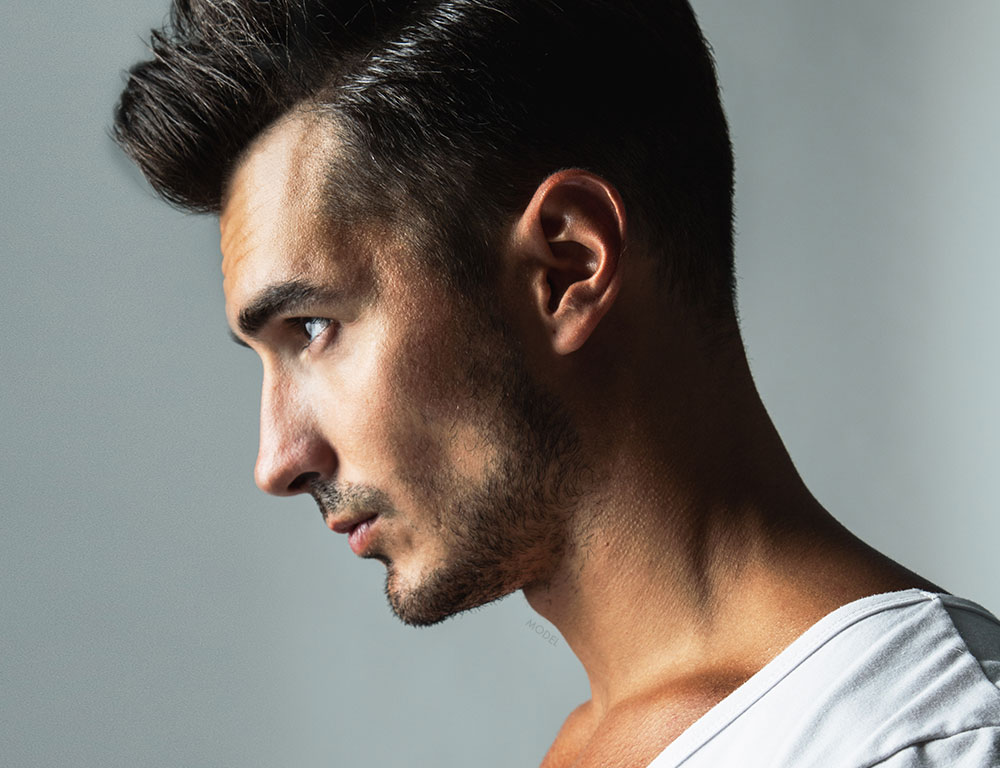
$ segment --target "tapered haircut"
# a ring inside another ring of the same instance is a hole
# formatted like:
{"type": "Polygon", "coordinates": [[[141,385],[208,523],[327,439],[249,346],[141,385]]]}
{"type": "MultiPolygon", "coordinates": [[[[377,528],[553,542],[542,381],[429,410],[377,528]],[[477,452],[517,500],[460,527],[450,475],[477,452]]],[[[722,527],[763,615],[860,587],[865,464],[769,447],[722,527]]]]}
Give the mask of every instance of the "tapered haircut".
{"type": "Polygon", "coordinates": [[[298,110],[335,130],[342,150],[328,160],[330,215],[353,221],[376,221],[406,228],[458,290],[484,286],[492,274],[491,250],[544,178],[561,168],[580,167],[604,177],[620,191],[629,215],[629,241],[657,258],[666,286],[709,316],[728,316],[733,309],[733,158],[711,54],[687,0],[443,0],[174,0],[169,23],[151,34],[152,59],[133,66],[115,114],[114,136],[161,196],[187,210],[218,213],[232,170],[257,136],[282,116],[298,110]]]}

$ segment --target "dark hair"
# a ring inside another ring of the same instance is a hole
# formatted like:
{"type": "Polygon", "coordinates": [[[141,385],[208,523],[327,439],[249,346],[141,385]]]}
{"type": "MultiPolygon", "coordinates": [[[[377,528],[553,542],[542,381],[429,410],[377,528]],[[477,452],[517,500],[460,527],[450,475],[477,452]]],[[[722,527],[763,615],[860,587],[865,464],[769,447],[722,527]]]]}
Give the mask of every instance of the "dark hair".
{"type": "Polygon", "coordinates": [[[664,274],[679,295],[713,313],[728,316],[734,301],[732,216],[733,159],[711,55],[687,0],[415,0],[174,0],[170,24],[152,34],[152,60],[134,66],[116,111],[114,136],[164,198],[190,211],[218,212],[229,173],[252,140],[279,117],[303,105],[333,119],[349,152],[338,160],[340,171],[349,170],[352,200],[370,217],[413,217],[435,235],[442,267],[460,288],[480,283],[491,273],[482,249],[527,202],[543,178],[561,168],[580,167],[598,173],[619,189],[629,214],[630,238],[661,254],[664,274]]]}

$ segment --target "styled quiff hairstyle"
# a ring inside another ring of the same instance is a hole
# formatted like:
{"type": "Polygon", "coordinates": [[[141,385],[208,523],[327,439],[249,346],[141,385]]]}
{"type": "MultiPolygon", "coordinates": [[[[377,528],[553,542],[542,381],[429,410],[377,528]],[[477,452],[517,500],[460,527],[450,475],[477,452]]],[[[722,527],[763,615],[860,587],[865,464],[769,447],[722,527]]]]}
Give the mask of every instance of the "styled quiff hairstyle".
{"type": "Polygon", "coordinates": [[[687,0],[253,0],[174,0],[169,24],[151,35],[152,60],[133,66],[115,114],[114,136],[161,196],[187,210],[218,213],[229,176],[255,136],[292,110],[311,111],[334,127],[343,150],[330,165],[331,215],[410,226],[442,271],[461,291],[484,285],[492,273],[490,249],[548,175],[563,168],[580,167],[604,177],[620,191],[629,216],[629,239],[661,259],[662,275],[677,297],[715,317],[730,317],[734,302],[732,223],[733,158],[711,55],[687,0]]]}

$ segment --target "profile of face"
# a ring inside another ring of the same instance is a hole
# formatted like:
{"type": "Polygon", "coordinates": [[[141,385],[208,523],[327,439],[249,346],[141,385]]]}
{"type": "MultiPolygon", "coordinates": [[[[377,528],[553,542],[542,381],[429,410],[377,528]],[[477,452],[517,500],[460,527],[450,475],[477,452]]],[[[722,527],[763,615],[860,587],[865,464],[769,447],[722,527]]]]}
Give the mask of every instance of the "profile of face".
{"type": "Polygon", "coordinates": [[[545,579],[557,565],[582,471],[577,432],[565,408],[530,375],[516,335],[495,310],[475,311],[452,295],[444,280],[422,265],[405,241],[385,233],[345,232],[324,215],[325,169],[318,161],[314,130],[304,119],[284,119],[258,139],[231,178],[220,221],[227,317],[236,337],[258,353],[263,363],[260,447],[254,476],[261,489],[277,495],[311,493],[331,529],[352,529],[351,546],[360,556],[379,560],[387,567],[386,594],[394,613],[407,624],[427,625],[545,579]]]}

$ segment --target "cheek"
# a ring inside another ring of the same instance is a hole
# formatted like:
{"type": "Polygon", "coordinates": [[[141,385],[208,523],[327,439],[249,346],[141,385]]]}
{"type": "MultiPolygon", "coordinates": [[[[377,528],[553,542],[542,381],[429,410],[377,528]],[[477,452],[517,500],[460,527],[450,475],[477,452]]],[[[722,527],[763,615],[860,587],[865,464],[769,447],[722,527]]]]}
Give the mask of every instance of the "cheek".
{"type": "Polygon", "coordinates": [[[405,342],[386,349],[380,358],[379,375],[384,421],[374,427],[382,432],[389,442],[383,447],[393,466],[393,472],[409,485],[437,491],[451,480],[450,448],[460,423],[461,404],[452,362],[436,351],[435,343],[440,344],[442,339],[423,334],[407,336],[405,342]]]}
{"type": "Polygon", "coordinates": [[[338,456],[340,478],[345,482],[374,485],[390,491],[394,478],[401,478],[406,482],[420,480],[419,484],[426,487],[429,478],[443,477],[447,466],[446,449],[453,421],[454,401],[444,389],[453,382],[428,355],[423,355],[432,339],[397,333],[395,341],[382,325],[373,321],[363,327],[359,325],[343,329],[337,346],[330,349],[309,370],[304,394],[313,406],[318,427],[338,456]]]}
{"type": "Polygon", "coordinates": [[[501,414],[492,393],[484,385],[477,386],[471,374],[472,356],[476,353],[467,344],[449,337],[442,331],[441,335],[425,337],[420,344],[411,345],[390,357],[393,363],[386,371],[391,390],[397,399],[400,430],[397,453],[402,463],[402,473],[414,480],[421,478],[425,487],[452,488],[461,485],[478,485],[496,462],[498,445],[493,423],[501,414]]]}
{"type": "Polygon", "coordinates": [[[372,472],[380,466],[373,461],[382,451],[386,430],[394,419],[392,398],[381,373],[382,368],[377,347],[378,334],[359,325],[343,328],[331,347],[325,350],[312,362],[304,364],[304,395],[312,406],[316,427],[337,455],[340,479],[349,483],[371,484],[378,479],[372,472]]]}

